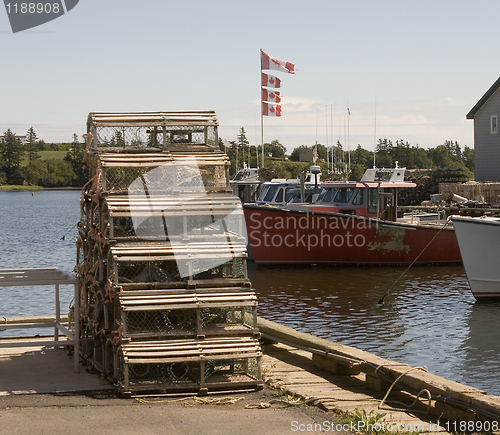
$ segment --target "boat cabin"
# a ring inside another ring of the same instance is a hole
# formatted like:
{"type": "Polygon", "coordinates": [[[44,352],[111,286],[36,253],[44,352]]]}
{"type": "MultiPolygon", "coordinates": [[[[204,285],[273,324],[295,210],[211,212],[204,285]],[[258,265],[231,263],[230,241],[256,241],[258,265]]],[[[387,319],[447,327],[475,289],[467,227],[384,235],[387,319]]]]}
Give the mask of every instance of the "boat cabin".
{"type": "Polygon", "coordinates": [[[415,188],[417,184],[404,181],[405,168],[384,169],[367,169],[360,182],[326,183],[321,184],[322,191],[318,196],[316,201],[310,203],[309,210],[319,210],[360,216],[377,217],[395,221],[397,217],[397,206],[398,194],[397,189],[410,187],[415,188]]]}
{"type": "MultiPolygon", "coordinates": [[[[355,182],[354,183],[334,184],[324,184],[320,193],[312,192],[307,194],[306,199],[311,199],[309,210],[319,210],[354,215],[375,217],[386,208],[392,196],[383,190],[381,192],[378,185],[370,185],[365,183],[355,182]],[[385,193],[388,195],[379,195],[379,193],[385,193]]],[[[291,203],[299,202],[294,198],[291,203]]]]}
{"type": "MultiPolygon", "coordinates": [[[[268,182],[262,183],[262,188],[258,197],[256,203],[261,205],[264,204],[283,206],[292,200],[295,196],[297,192],[300,192],[302,183],[306,189],[319,188],[321,174],[319,166],[311,166],[310,171],[300,174],[301,178],[297,179],[274,179],[268,182]],[[300,180],[303,176],[304,182],[300,180]]],[[[310,200],[305,200],[301,202],[313,202],[316,198],[311,197],[310,200]]],[[[318,193],[322,190],[320,189],[317,193],[318,193]]]]}
{"type": "Polygon", "coordinates": [[[387,220],[396,220],[397,201],[398,195],[397,189],[406,188],[415,188],[417,184],[404,181],[405,168],[385,169],[375,169],[367,169],[360,182],[324,182],[313,188],[306,187],[302,195],[298,189],[290,190],[291,197],[287,202],[287,208],[298,209],[306,207],[310,212],[315,210],[370,217],[380,217],[387,220]]]}
{"type": "Polygon", "coordinates": [[[258,191],[261,184],[259,180],[259,168],[244,168],[239,170],[235,176],[230,182],[231,187],[234,195],[238,196],[242,202],[255,202],[258,191]]]}
{"type": "MultiPolygon", "coordinates": [[[[275,179],[271,181],[264,183],[261,191],[256,203],[261,205],[265,204],[274,205],[285,205],[293,199],[297,192],[300,192],[300,181],[297,179],[275,179]]],[[[306,182],[306,188],[314,188],[314,183],[306,182]]]]}

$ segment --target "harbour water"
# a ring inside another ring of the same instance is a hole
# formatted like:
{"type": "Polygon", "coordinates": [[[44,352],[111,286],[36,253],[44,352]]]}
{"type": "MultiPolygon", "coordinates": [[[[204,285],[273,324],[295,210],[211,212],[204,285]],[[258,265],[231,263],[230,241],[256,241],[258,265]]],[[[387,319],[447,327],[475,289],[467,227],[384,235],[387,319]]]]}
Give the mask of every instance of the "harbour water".
{"type": "MultiPolygon", "coordinates": [[[[476,303],[469,289],[464,270],[461,266],[412,267],[403,276],[404,267],[365,268],[361,267],[318,267],[260,268],[250,264],[250,276],[259,298],[259,315],[305,332],[368,351],[382,357],[416,366],[426,366],[431,373],[485,390],[491,394],[500,395],[500,386],[495,379],[500,367],[500,342],[497,338],[497,332],[500,328],[500,303],[476,303]],[[393,286],[381,305],[377,302],[393,286]]],[[[42,191],[35,192],[0,192],[0,268],[56,267],[71,274],[75,261],[75,228],[63,237],[79,220],[79,191],[42,191]]],[[[0,324],[3,317],[54,314],[54,287],[0,288],[0,324]]],[[[72,301],[73,286],[61,286],[61,310],[64,314],[72,301]]]]}

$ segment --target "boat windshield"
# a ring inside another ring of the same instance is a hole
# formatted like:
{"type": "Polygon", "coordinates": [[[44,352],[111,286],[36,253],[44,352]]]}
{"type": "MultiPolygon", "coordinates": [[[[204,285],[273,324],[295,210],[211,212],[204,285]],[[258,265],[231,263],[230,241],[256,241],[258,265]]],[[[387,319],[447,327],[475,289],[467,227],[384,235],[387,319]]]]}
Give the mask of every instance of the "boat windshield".
{"type": "MultiPolygon", "coordinates": [[[[297,192],[297,188],[294,186],[272,185],[264,186],[260,195],[257,200],[258,202],[275,203],[286,203],[294,198],[294,193],[297,192]]],[[[300,199],[296,202],[300,202],[300,199]]]]}
{"type": "Polygon", "coordinates": [[[321,194],[318,200],[319,203],[332,203],[335,196],[338,190],[338,188],[325,188],[321,194]]]}
{"type": "MultiPolygon", "coordinates": [[[[305,195],[304,199],[304,203],[314,204],[318,202],[319,198],[322,193],[322,189],[318,188],[306,188],[304,191],[305,195]]],[[[302,203],[300,189],[290,189],[290,199],[287,203],[302,203]]]]}
{"type": "Polygon", "coordinates": [[[335,195],[334,202],[339,203],[349,203],[350,200],[353,194],[356,190],[356,188],[348,187],[346,188],[339,188],[337,194],[335,195]]]}
{"type": "Polygon", "coordinates": [[[368,212],[371,213],[377,213],[378,209],[378,189],[376,188],[370,188],[368,192],[368,212]]]}
{"type": "Polygon", "coordinates": [[[287,202],[288,203],[293,196],[293,189],[295,188],[286,188],[285,191],[285,202],[287,202]]]}
{"type": "Polygon", "coordinates": [[[233,181],[237,181],[248,178],[252,175],[249,171],[242,171],[240,170],[236,175],[233,180],[233,181]]]}
{"type": "Polygon", "coordinates": [[[258,200],[258,201],[269,202],[271,202],[274,198],[276,194],[278,187],[279,186],[268,186],[264,188],[258,200]]]}
{"type": "Polygon", "coordinates": [[[357,192],[352,202],[353,205],[363,205],[364,201],[364,189],[360,188],[357,192]]]}
{"type": "Polygon", "coordinates": [[[274,202],[278,203],[282,203],[283,201],[283,188],[280,188],[274,202]]]}

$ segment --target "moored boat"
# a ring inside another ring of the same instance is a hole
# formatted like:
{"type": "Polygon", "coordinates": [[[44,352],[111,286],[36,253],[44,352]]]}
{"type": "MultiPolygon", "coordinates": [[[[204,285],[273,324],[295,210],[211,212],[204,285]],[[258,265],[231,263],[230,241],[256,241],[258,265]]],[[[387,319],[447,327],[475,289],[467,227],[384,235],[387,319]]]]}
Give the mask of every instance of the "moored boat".
{"type": "Polygon", "coordinates": [[[500,246],[500,218],[496,217],[483,217],[479,218],[459,217],[453,217],[452,220],[462,257],[463,263],[472,293],[477,300],[500,299],[500,269],[498,266],[498,246],[500,246]]]}
{"type": "Polygon", "coordinates": [[[446,220],[435,223],[420,224],[418,220],[403,218],[398,221],[397,212],[398,188],[415,188],[415,184],[404,181],[404,168],[386,169],[368,169],[360,182],[340,182],[324,183],[309,189],[302,186],[298,203],[292,198],[285,206],[271,206],[267,204],[243,204],[249,244],[255,261],[259,264],[317,264],[321,263],[334,264],[448,264],[461,262],[460,252],[453,229],[446,220]],[[313,200],[307,201],[309,191],[313,200]]]}
{"type": "Polygon", "coordinates": [[[462,262],[454,230],[446,225],[419,225],[375,219],[368,217],[316,210],[295,210],[251,204],[243,204],[249,244],[256,264],[392,264],[449,264],[462,262]]]}

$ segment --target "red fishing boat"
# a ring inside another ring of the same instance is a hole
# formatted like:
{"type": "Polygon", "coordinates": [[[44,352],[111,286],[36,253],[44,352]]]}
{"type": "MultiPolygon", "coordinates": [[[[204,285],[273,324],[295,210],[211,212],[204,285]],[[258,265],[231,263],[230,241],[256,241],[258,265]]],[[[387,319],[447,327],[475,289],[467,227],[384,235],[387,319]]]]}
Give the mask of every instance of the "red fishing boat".
{"type": "Polygon", "coordinates": [[[312,195],[317,197],[314,203],[303,202],[303,198],[308,196],[308,189],[302,188],[300,203],[289,202],[286,206],[274,206],[248,203],[243,205],[249,246],[255,261],[259,264],[423,264],[461,263],[461,255],[453,228],[446,220],[422,223],[416,216],[403,216],[397,220],[397,190],[404,187],[416,187],[413,183],[404,182],[404,167],[388,170],[369,169],[360,182],[326,183],[309,190],[312,195]]]}

